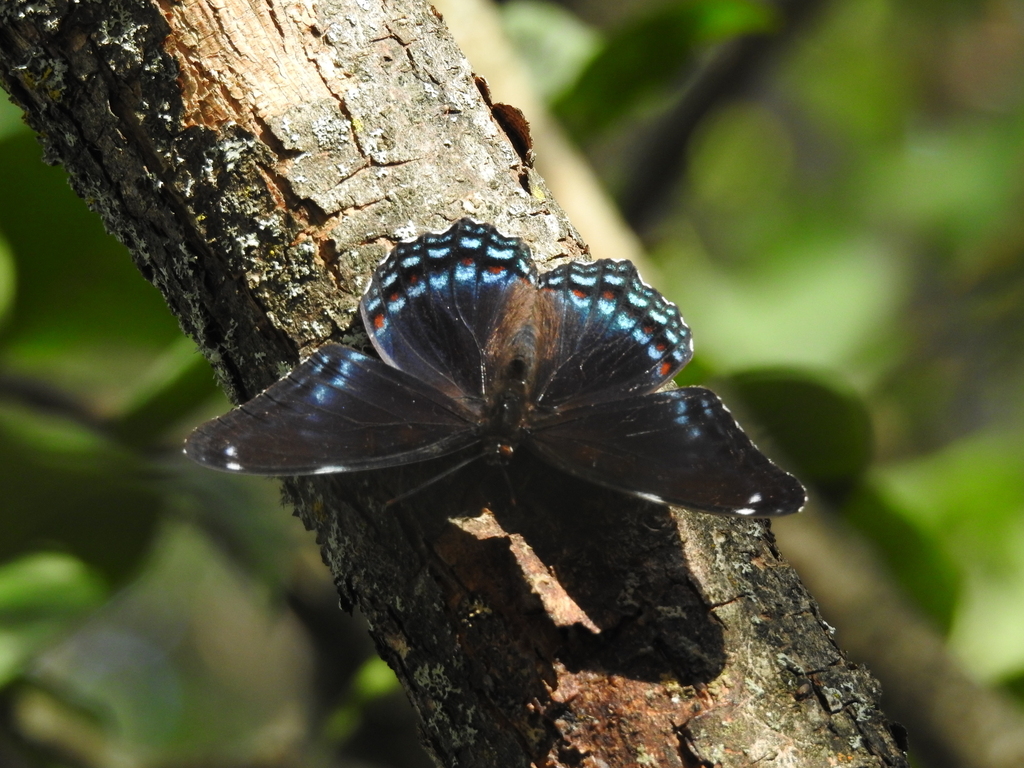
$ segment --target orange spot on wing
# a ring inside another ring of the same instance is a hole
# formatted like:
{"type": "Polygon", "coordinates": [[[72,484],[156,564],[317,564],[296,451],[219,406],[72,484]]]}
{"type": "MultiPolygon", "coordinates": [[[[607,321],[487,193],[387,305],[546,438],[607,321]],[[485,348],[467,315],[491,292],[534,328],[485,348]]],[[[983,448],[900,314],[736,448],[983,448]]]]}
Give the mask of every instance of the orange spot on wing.
{"type": "Polygon", "coordinates": [[[384,315],[381,313],[376,315],[373,319],[373,323],[375,328],[379,329],[383,327],[384,323],[384,315]]]}
{"type": "Polygon", "coordinates": [[[490,266],[487,271],[492,274],[500,274],[505,271],[505,268],[501,266],[490,266]]]}
{"type": "Polygon", "coordinates": [[[667,376],[671,372],[672,368],[672,364],[667,361],[663,361],[660,367],[660,376],[667,376]]]}
{"type": "Polygon", "coordinates": [[[615,297],[615,293],[610,290],[606,290],[602,293],[602,297],[607,300],[613,300],[615,297]]]}
{"type": "Polygon", "coordinates": [[[409,276],[409,282],[410,284],[414,284],[418,283],[419,279],[419,275],[415,274],[413,274],[409,276]]]}
{"type": "Polygon", "coordinates": [[[391,294],[388,298],[389,303],[390,302],[394,302],[398,300],[400,296],[400,294],[396,291],[391,294]]]}
{"type": "Polygon", "coordinates": [[[664,351],[667,347],[667,346],[664,341],[660,341],[655,344],[655,346],[656,350],[660,352],[664,351]]]}
{"type": "Polygon", "coordinates": [[[468,258],[463,258],[460,263],[465,266],[472,266],[474,262],[472,258],[466,257],[468,258]]]}
{"type": "Polygon", "coordinates": [[[586,294],[583,290],[576,288],[578,289],[572,289],[572,292],[576,297],[581,298],[585,298],[586,294]]]}

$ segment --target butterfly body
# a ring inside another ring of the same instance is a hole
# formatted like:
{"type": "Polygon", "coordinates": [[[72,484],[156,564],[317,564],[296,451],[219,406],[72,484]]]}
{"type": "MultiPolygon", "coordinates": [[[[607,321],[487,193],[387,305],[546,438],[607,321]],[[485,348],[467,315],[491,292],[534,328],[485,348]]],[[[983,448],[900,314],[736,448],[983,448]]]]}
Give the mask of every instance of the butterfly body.
{"type": "Polygon", "coordinates": [[[396,247],[375,272],[361,304],[362,318],[381,361],[337,345],[325,346],[284,379],[238,409],[197,429],[185,447],[190,457],[215,468],[259,474],[312,474],[396,466],[465,450],[502,462],[524,447],[560,469],[593,482],[642,497],[722,513],[773,515],[797,511],[805,501],[802,486],[756,450],[714,393],[698,387],[657,393],[692,357],[691,335],[674,305],[641,281],[632,264],[623,261],[573,262],[539,275],[525,243],[465,218],[443,233],[430,233],[396,247]]]}
{"type": "Polygon", "coordinates": [[[481,433],[485,455],[508,458],[528,437],[531,412],[531,405],[528,401],[525,377],[526,366],[522,358],[514,358],[509,367],[503,387],[493,394],[488,405],[487,414],[481,433]]]}

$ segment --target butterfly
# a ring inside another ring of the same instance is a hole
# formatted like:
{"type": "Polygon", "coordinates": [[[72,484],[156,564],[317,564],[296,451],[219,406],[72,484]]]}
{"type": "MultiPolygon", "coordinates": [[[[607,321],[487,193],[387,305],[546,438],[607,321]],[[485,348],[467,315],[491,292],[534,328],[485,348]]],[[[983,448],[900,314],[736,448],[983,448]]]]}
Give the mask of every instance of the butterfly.
{"type": "Polygon", "coordinates": [[[781,515],[798,511],[806,501],[803,485],[759,452],[715,393],[699,386],[660,391],[692,358],[692,337],[676,306],[645,284],[629,261],[570,262],[539,275],[527,244],[483,223],[463,218],[442,233],[429,233],[397,246],[376,269],[359,309],[378,359],[337,344],[326,345],[254,399],[196,429],[185,443],[186,455],[213,469],[260,475],[302,475],[382,469],[468,451],[471,457],[505,461],[522,449],[578,478],[645,499],[709,512],[753,516],[781,515]]]}

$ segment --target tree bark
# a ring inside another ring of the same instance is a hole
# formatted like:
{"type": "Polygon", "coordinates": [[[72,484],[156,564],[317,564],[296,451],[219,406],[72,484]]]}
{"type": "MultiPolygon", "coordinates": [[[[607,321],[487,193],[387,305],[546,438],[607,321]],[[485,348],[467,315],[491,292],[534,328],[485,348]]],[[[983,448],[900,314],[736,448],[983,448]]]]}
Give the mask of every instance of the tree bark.
{"type": "MultiPolygon", "coordinates": [[[[10,0],[0,6],[0,78],[43,138],[49,160],[66,165],[74,188],[100,214],[211,361],[236,402],[251,397],[328,339],[367,347],[355,311],[366,277],[395,242],[468,215],[528,240],[541,262],[586,256],[587,250],[522,152],[522,136],[509,137],[437,13],[421,0],[110,0],[104,3],[10,0]]],[[[367,475],[293,479],[285,487],[305,525],[315,530],[345,605],[365,613],[380,653],[394,667],[422,718],[424,741],[441,764],[453,766],[711,766],[905,766],[904,757],[877,705],[878,687],[866,672],[848,663],[763,522],[698,515],[629,500],[530,464],[510,468],[516,502],[485,505],[483,499],[501,497],[502,479],[471,471],[387,508],[383,502],[438,470],[431,466],[367,475]]]]}
{"type": "Polygon", "coordinates": [[[866,661],[885,682],[887,707],[912,730],[915,756],[931,768],[1018,768],[1024,764],[1024,716],[1012,698],[971,678],[947,647],[942,637],[901,593],[869,547],[856,532],[847,530],[837,515],[816,511],[780,522],[778,534],[786,552],[817,597],[828,616],[838,624],[838,638],[853,658],[866,661]],[[839,572],[835,563],[843,563],[839,572]]]}

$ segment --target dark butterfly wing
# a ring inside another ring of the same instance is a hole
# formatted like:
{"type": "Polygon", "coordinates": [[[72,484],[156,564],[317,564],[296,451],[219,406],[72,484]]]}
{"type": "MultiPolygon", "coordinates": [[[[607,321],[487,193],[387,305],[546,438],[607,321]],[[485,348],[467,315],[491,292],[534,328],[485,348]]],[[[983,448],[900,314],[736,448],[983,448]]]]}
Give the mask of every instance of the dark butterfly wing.
{"type": "Polygon", "coordinates": [[[556,305],[558,336],[551,348],[550,359],[540,362],[534,400],[540,405],[554,407],[570,402],[573,406],[652,392],[677,373],[692,357],[692,342],[689,329],[683,322],[676,307],[642,281],[633,265],[626,261],[599,260],[591,263],[571,262],[540,276],[540,286],[556,305]]]}
{"type": "Polygon", "coordinates": [[[482,397],[488,376],[484,351],[506,312],[506,305],[518,286],[536,283],[536,272],[527,247],[518,239],[503,236],[491,226],[463,219],[441,234],[426,234],[411,242],[399,244],[375,273],[361,305],[363,319],[374,345],[384,360],[455,399],[482,397]]]}
{"type": "Polygon", "coordinates": [[[296,368],[293,372],[242,406],[197,428],[186,442],[185,454],[198,462],[212,468],[249,474],[278,475],[314,474],[389,467],[445,455],[477,442],[475,421],[454,402],[412,376],[343,346],[327,345],[296,368]]]}
{"type": "Polygon", "coordinates": [[[586,406],[552,417],[532,430],[530,447],[550,463],[581,478],[644,498],[710,512],[758,516],[782,515],[798,511],[805,502],[805,491],[799,482],[759,452],[715,394],[703,388],[694,387],[586,406]]]}

